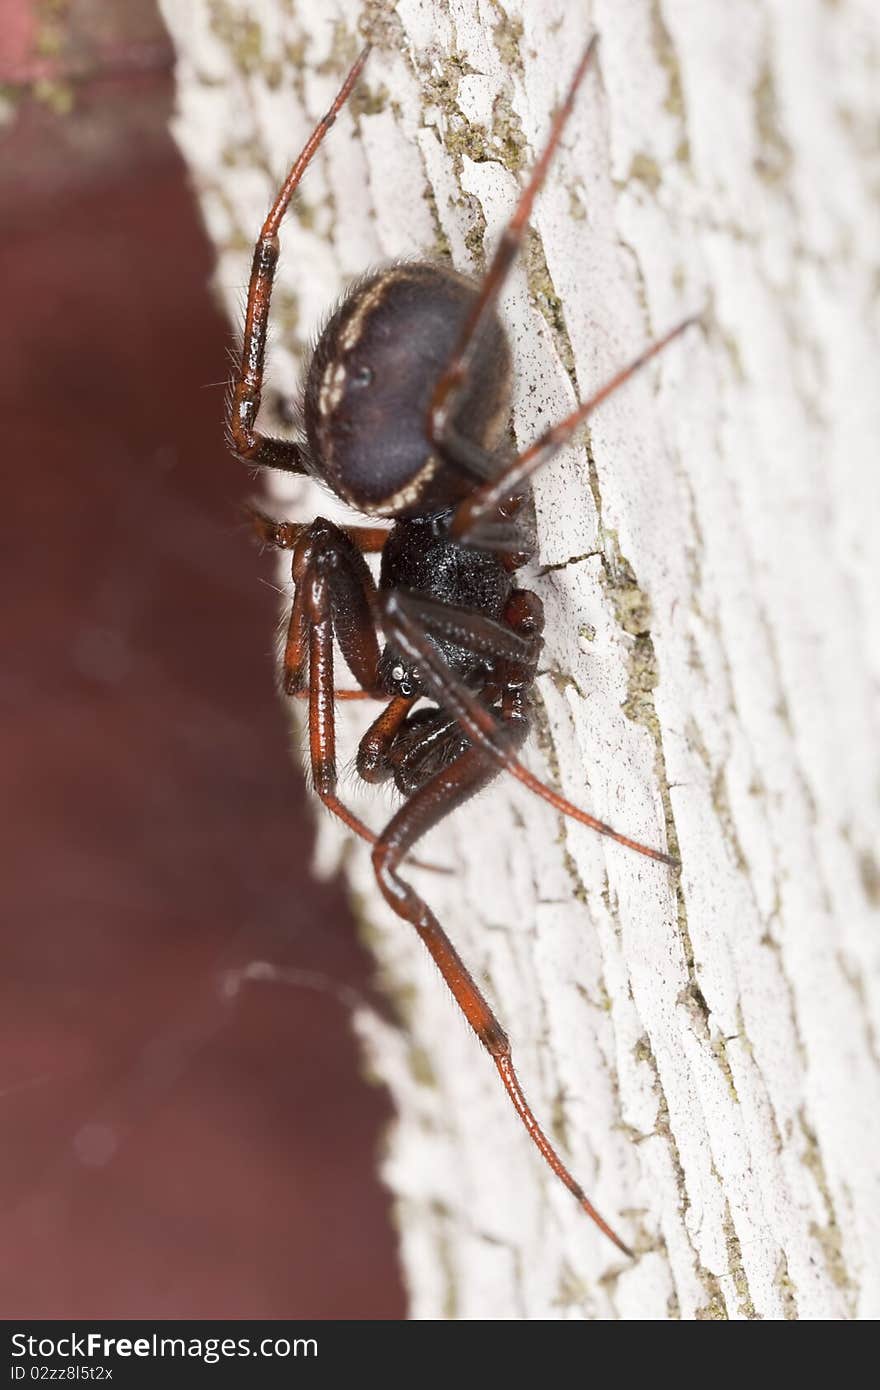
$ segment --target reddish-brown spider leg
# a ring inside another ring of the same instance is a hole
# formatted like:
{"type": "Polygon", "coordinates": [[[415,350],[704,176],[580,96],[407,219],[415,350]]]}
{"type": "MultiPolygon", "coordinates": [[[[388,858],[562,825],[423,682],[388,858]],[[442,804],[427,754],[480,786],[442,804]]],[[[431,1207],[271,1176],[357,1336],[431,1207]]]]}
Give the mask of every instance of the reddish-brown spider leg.
{"type": "Polygon", "coordinates": [[[585,49],[564,101],[554,118],[547,142],[520,197],[515,210],[501,237],[475,303],[465,324],[457,350],[436,384],[429,408],[426,428],[429,439],[451,463],[480,478],[491,477],[490,459],[484,453],[460,436],[454,426],[455,411],[484,329],[495,307],[501,290],[522,242],[535,199],[543,184],[580,86],[596,49],[598,36],[594,35],[585,49]]]}
{"type": "Polygon", "coordinates": [[[416,699],[398,696],[393,698],[362,737],[357,754],[357,770],[361,779],[369,783],[382,782],[390,773],[388,758],[389,751],[416,699]]]}
{"type": "Polygon", "coordinates": [[[294,544],[292,570],[296,590],[285,657],[286,679],[302,682],[307,655],[309,679],[309,730],[311,765],[315,790],[325,805],[354,832],[371,844],[377,837],[337,798],[333,669],[334,628],[346,661],[360,685],[374,690],[379,653],[373,617],[375,590],[372,577],[355,545],[335,525],[319,518],[301,533],[294,544]]]}
{"type": "Polygon", "coordinates": [[[292,167],[264,223],[255,248],[249,286],[241,356],[238,370],[233,380],[227,405],[227,435],[230,448],[242,461],[298,473],[305,472],[304,449],[296,443],[260,434],[255,429],[261,398],[267,330],[273,281],[280,251],[279,228],[292,197],[315,152],[350,94],[369,53],[369,45],[361,52],[327,113],[318,124],[292,167]]]}
{"type": "Polygon", "coordinates": [[[431,633],[452,639],[471,650],[496,654],[513,661],[529,662],[530,654],[540,642],[540,632],[516,632],[502,624],[490,624],[506,633],[505,646],[490,648],[487,644],[489,620],[462,609],[456,609],[400,590],[381,595],[386,638],[415,666],[428,692],[447,712],[454,716],[473,743],[499,768],[504,768],[559,812],[649,858],[677,867],[678,861],[666,853],[641,844],[580,809],[539,780],[513,755],[509,732],[500,726],[494,714],[456,677],[431,640],[431,633]]]}
{"type": "Polygon", "coordinates": [[[291,569],[295,592],[284,662],[286,692],[294,695],[303,685],[305,646],[308,624],[306,611],[307,587],[304,582],[308,572],[317,565],[327,576],[332,597],[332,619],[334,631],[347,664],[359,686],[370,693],[382,696],[377,690],[376,673],[379,657],[376,623],[377,596],[375,582],[357,545],[339,527],[319,517],[307,526],[294,544],[291,569]]]}
{"type": "Polygon", "coordinates": [[[499,525],[499,514],[510,509],[525,481],[558,452],[596,407],[623,385],[633,374],[699,318],[690,316],[654,342],[563,420],[543,433],[528,449],[499,471],[498,463],[478,445],[463,438],[456,429],[453,416],[482,334],[522,242],[535,199],[541,188],[599,39],[593,36],[572,79],[565,101],[554,118],[548,140],[496,249],[456,351],[434,388],[426,426],[429,438],[445,459],[477,479],[480,485],[457,506],[450,532],[459,540],[491,550],[515,549],[515,527],[499,525]]]}
{"type": "MultiPolygon", "coordinates": [[[[244,515],[251,525],[254,532],[265,545],[282,550],[292,550],[299,538],[308,527],[309,523],[274,519],[251,502],[242,508],[244,515]]],[[[371,527],[352,525],[338,525],[339,529],[354,543],[362,554],[381,552],[390,533],[389,528],[371,527]]]]}
{"type": "MultiPolygon", "coordinates": [[[[369,691],[346,688],[333,690],[333,700],[339,702],[362,701],[369,700],[374,701],[380,698],[369,691]]],[[[301,700],[308,700],[310,696],[308,689],[300,689],[287,692],[290,698],[301,700]]]]}
{"type": "MultiPolygon", "coordinates": [[[[399,703],[408,707],[394,711],[392,706],[377,719],[360,744],[357,764],[359,773],[365,781],[377,783],[393,778],[398,789],[405,798],[421,788],[436,774],[452,764],[458,756],[470,747],[470,742],[455,719],[439,708],[424,706],[410,717],[410,707],[418,701],[414,698],[399,703]]],[[[487,704],[495,704],[501,695],[501,687],[484,688],[479,695],[487,704]]]]}
{"type": "Polygon", "coordinates": [[[457,506],[450,528],[451,534],[461,541],[493,549],[498,548],[498,535],[502,533],[496,523],[502,508],[509,507],[511,499],[515,498],[529,478],[559,451],[594,410],[626,382],[642,367],[689,327],[700,321],[697,315],[683,320],[657,340],[608,380],[587,400],[568,416],[547,430],[524,451],[492,478],[472,492],[457,506]]]}
{"type": "MultiPolygon", "coordinates": [[[[304,521],[278,521],[250,502],[243,510],[259,540],[277,550],[294,550],[301,540],[304,550],[303,555],[293,561],[293,577],[303,572],[310,549],[310,536],[315,524],[304,521]]],[[[284,690],[295,699],[309,699],[309,692],[304,681],[307,654],[302,593],[298,587],[292,606],[284,657],[284,690]]],[[[358,524],[334,527],[334,532],[341,532],[360,553],[379,553],[388,538],[388,532],[379,527],[362,527],[358,524]]],[[[366,597],[371,626],[375,627],[373,616],[375,589],[373,579],[364,566],[353,559],[349,551],[349,566],[357,574],[357,585],[366,597]]],[[[363,689],[334,691],[334,699],[386,699],[371,688],[363,689]]],[[[360,622],[365,617],[361,609],[360,622]]]]}
{"type": "MultiPolygon", "coordinates": [[[[413,925],[437,965],[464,1016],[496,1065],[507,1092],[532,1140],[550,1166],[595,1223],[626,1256],[633,1253],[594,1208],[547,1138],[528,1104],[513,1066],[509,1039],[442,927],[423,899],[396,873],[402,859],[414,844],[429,829],[495,778],[498,770],[494,758],[487,757],[482,748],[471,748],[412,794],[381,835],[373,849],[373,863],[380,889],[396,914],[413,925]]],[[[512,725],[510,736],[514,744],[520,742],[528,730],[524,720],[520,726],[512,725]]]]}
{"type": "MultiPolygon", "coordinates": [[[[292,573],[296,589],[285,656],[286,680],[302,681],[308,663],[310,761],[315,791],[326,807],[357,835],[374,846],[377,836],[338,798],[335,747],[334,633],[354,678],[379,698],[387,698],[376,690],[376,669],[379,655],[374,613],[376,593],[374,581],[356,545],[340,528],[319,517],[299,534],[293,546],[292,573]]],[[[413,866],[437,872],[448,872],[441,867],[412,860],[413,866]]]]}

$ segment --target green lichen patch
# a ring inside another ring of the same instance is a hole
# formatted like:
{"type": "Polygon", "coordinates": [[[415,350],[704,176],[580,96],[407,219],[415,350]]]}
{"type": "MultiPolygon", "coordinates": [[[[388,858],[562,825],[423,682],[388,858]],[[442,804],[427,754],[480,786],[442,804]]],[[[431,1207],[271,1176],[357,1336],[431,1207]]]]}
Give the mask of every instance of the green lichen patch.
{"type": "Polygon", "coordinates": [[[549,1125],[552,1137],[557,1148],[564,1152],[570,1151],[570,1136],[566,1103],[566,1091],[560,1086],[554,1095],[550,1111],[549,1125]]]}
{"type": "Polygon", "coordinates": [[[526,234],[523,252],[528,284],[532,301],[549,327],[556,352],[577,394],[578,388],[574,354],[567,328],[562,300],[557,291],[548,267],[542,241],[538,233],[531,227],[526,234]]]}
{"type": "Polygon", "coordinates": [[[208,9],[210,26],[215,35],[229,51],[239,72],[247,76],[251,76],[262,70],[264,58],[262,29],[257,20],[251,15],[224,0],[209,0],[208,9]]]}
{"type": "Polygon", "coordinates": [[[428,257],[451,265],[453,261],[451,244],[443,226],[435,194],[430,181],[426,178],[423,192],[423,196],[429,209],[434,230],[434,244],[430,249],[426,248],[426,253],[428,257]]]}
{"type": "Polygon", "coordinates": [[[713,805],[727,845],[735,864],[741,872],[746,873],[748,868],[746,856],[739,838],[729,799],[725,768],[722,764],[716,771],[712,783],[712,795],[713,805]]]}
{"type": "Polygon", "coordinates": [[[347,74],[358,55],[362,46],[358,36],[350,30],[343,20],[336,20],[333,25],[330,50],[328,56],[314,68],[318,74],[342,77],[347,74]]]}
{"type": "Polygon", "coordinates": [[[788,1263],[784,1253],[781,1253],[774,1281],[774,1285],[779,1292],[782,1303],[785,1320],[799,1320],[799,1314],[796,1288],[790,1276],[788,1263]]]}
{"type": "Polygon", "coordinates": [[[747,1320],[760,1320],[761,1316],[754,1307],[743,1262],[742,1249],[733,1221],[729,1206],[726,1202],[723,1227],[728,1257],[728,1274],[732,1278],[737,1297],[737,1305],[740,1315],[747,1320]]]}
{"type": "Polygon", "coordinates": [[[632,565],[620,554],[616,532],[607,530],[603,533],[605,541],[603,576],[603,585],[612,603],[617,621],[622,629],[633,638],[650,638],[651,612],[650,597],[639,587],[632,565]]]}
{"type": "Polygon", "coordinates": [[[349,108],[354,117],[379,115],[388,107],[390,93],[384,82],[373,88],[362,79],[355,88],[349,100],[349,108]]]}
{"type": "Polygon", "coordinates": [[[412,1046],[408,1052],[408,1063],[410,1074],[417,1084],[424,1087],[437,1087],[436,1073],[430,1056],[425,1049],[417,1046],[412,1046]]]}
{"type": "Polygon", "coordinates": [[[563,1259],[557,1281],[557,1291],[552,1301],[554,1306],[564,1310],[577,1307],[586,1308],[590,1302],[590,1287],[577,1274],[567,1261],[563,1259]]]}
{"type": "Polygon", "coordinates": [[[548,669],[548,673],[555,687],[560,694],[564,694],[569,690],[573,690],[581,700],[586,698],[583,690],[575,678],[569,673],[555,666],[548,669]]]}
{"type": "Polygon", "coordinates": [[[521,51],[521,43],[523,35],[523,22],[517,17],[512,17],[508,15],[499,0],[490,0],[498,18],[492,29],[495,46],[508,69],[522,75],[524,69],[521,51]]]}
{"type": "Polygon", "coordinates": [[[661,172],[655,160],[643,153],[637,153],[633,156],[630,166],[628,176],[629,180],[642,183],[646,186],[650,193],[654,194],[661,183],[661,172]]]}
{"type": "Polygon", "coordinates": [[[805,1145],[800,1160],[812,1175],[818,1189],[826,1214],[826,1223],[812,1222],[810,1228],[811,1233],[821,1248],[829,1276],[834,1284],[843,1292],[851,1315],[855,1313],[856,1291],[853,1279],[847,1267],[843,1251],[842,1235],[838,1221],[833,1198],[817,1136],[807,1119],[805,1111],[801,1108],[798,1118],[805,1145]]]}
{"type": "Polygon", "coordinates": [[[651,34],[655,55],[667,78],[667,90],[664,106],[671,115],[684,119],[685,111],[681,73],[674,45],[663,15],[660,0],[651,0],[651,34]]]}
{"type": "Polygon", "coordinates": [[[877,859],[871,851],[867,849],[858,854],[858,865],[860,879],[864,893],[869,903],[875,907],[880,906],[880,866],[877,859]]]}
{"type": "Polygon", "coordinates": [[[754,161],[755,173],[767,184],[778,184],[786,179],[792,166],[793,156],[791,148],[781,126],[776,92],[772,69],[768,60],[762,68],[753,91],[755,121],[761,144],[760,151],[754,161]]]}
{"type": "Polygon", "coordinates": [[[708,1302],[695,1310],[694,1316],[695,1320],[729,1320],[725,1300],[715,1277],[709,1276],[715,1283],[716,1287],[708,1302]]]}
{"type": "Polygon", "coordinates": [[[572,185],[568,187],[569,199],[569,216],[574,221],[585,221],[587,218],[587,207],[582,194],[582,189],[576,185],[572,185]]]}
{"type": "Polygon", "coordinates": [[[404,51],[407,41],[407,35],[402,21],[396,9],[396,0],[362,0],[359,30],[362,37],[372,43],[375,47],[387,49],[397,53],[404,51]]]}

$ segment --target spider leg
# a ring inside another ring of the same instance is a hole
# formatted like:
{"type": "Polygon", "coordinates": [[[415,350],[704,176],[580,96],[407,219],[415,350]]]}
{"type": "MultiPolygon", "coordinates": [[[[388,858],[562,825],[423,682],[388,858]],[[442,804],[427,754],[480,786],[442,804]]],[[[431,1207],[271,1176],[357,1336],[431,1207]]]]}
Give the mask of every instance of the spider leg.
{"type": "MultiPolygon", "coordinates": [[[[334,701],[349,701],[374,700],[380,698],[369,691],[345,688],[332,690],[334,701]]],[[[295,690],[287,692],[291,698],[305,700],[309,699],[309,690],[295,690]]]]}
{"type": "MultiPolygon", "coordinates": [[[[474,609],[460,607],[400,588],[382,592],[380,599],[385,615],[386,636],[397,646],[398,624],[409,619],[409,625],[482,656],[503,661],[526,662],[537,656],[541,645],[540,637],[516,631],[507,623],[493,619],[474,609]]],[[[442,699],[426,680],[431,695],[443,706],[458,715],[447,700],[445,690],[442,699]]],[[[447,664],[430,641],[427,645],[436,655],[436,663],[448,670],[447,664]]],[[[473,699],[485,713],[484,703],[475,693],[473,699]]],[[[421,674],[422,658],[420,654],[418,663],[421,674]]]]}
{"type": "Polygon", "coordinates": [[[373,616],[375,589],[371,575],[355,545],[334,525],[319,517],[299,535],[293,550],[292,571],[296,589],[285,656],[285,685],[294,694],[301,688],[307,659],[308,673],[310,758],[315,791],[328,809],[364,840],[375,844],[376,836],[337,797],[333,669],[334,665],[333,640],[335,631],[344,655],[357,681],[368,690],[374,689],[379,650],[373,616]]]}
{"type": "MultiPolygon", "coordinates": [[[[275,519],[250,502],[242,507],[242,511],[257,536],[265,546],[284,550],[293,549],[300,536],[308,529],[309,523],[275,519]]],[[[339,525],[339,529],[355,544],[362,554],[381,552],[390,533],[388,528],[339,525]]]]}
{"type": "MultiPolygon", "coordinates": [[[[308,680],[310,758],[314,788],[324,805],[358,836],[373,845],[378,837],[337,797],[335,704],[333,639],[335,635],[347,663],[366,694],[388,699],[376,690],[376,671],[379,655],[375,618],[375,583],[358,548],[340,528],[319,517],[301,532],[293,548],[292,571],[296,590],[285,653],[285,683],[290,694],[300,695],[307,662],[308,680]]],[[[444,868],[414,860],[413,866],[443,873],[444,868]]]]}
{"type": "MultiPolygon", "coordinates": [[[[365,781],[376,783],[393,778],[402,796],[407,797],[427,783],[437,772],[448,766],[470,746],[470,741],[454,717],[436,707],[423,707],[410,714],[411,707],[417,702],[417,697],[405,700],[399,697],[379,717],[363,739],[358,754],[358,771],[365,781]]],[[[488,704],[495,704],[501,695],[501,687],[488,687],[479,693],[488,704]]]]}
{"type": "MultiPolygon", "coordinates": [[[[514,1069],[508,1037],[441,925],[422,897],[396,872],[402,859],[418,839],[431,827],[495,778],[498,770],[495,759],[488,757],[481,747],[471,747],[414,792],[380,836],[373,849],[373,863],[379,887],[392,909],[404,920],[412,924],[434,960],[464,1016],[494,1062],[506,1090],[532,1140],[549,1165],[595,1223],[625,1255],[631,1256],[631,1251],[596,1211],[543,1132],[527,1101],[514,1069]]],[[[527,725],[511,730],[514,743],[525,737],[527,725]]]]}
{"type": "Polygon", "coordinates": [[[416,699],[398,696],[392,699],[370,727],[361,740],[357,756],[357,771],[362,780],[372,784],[387,780],[392,774],[393,768],[389,758],[391,746],[416,699]]]}
{"type": "MultiPolygon", "coordinates": [[[[290,617],[283,667],[285,692],[293,698],[307,699],[309,692],[305,685],[306,635],[301,595],[298,589],[290,617]]],[[[293,550],[311,528],[310,524],[276,520],[251,503],[242,508],[255,533],[264,545],[283,550],[293,550]]],[[[361,554],[381,552],[389,533],[387,529],[354,526],[336,527],[361,554]]],[[[333,691],[335,700],[364,700],[382,698],[371,688],[354,690],[342,689],[333,691]]],[[[371,577],[355,562],[360,587],[367,596],[367,606],[372,610],[374,599],[374,586],[371,577]]]]}
{"type": "Polygon", "coordinates": [[[387,639],[417,668],[421,680],[432,697],[457,720],[472,742],[500,768],[505,768],[524,785],[563,814],[645,856],[677,868],[678,861],[666,853],[641,844],[580,809],[538,779],[516,757],[510,742],[510,726],[500,726],[493,712],[458,679],[432,640],[432,633],[440,637],[454,637],[455,642],[477,652],[521,662],[524,670],[531,669],[540,646],[540,618],[532,617],[537,630],[517,632],[503,624],[491,623],[491,627],[506,632],[505,647],[492,648],[488,642],[490,621],[465,609],[457,609],[399,589],[382,595],[383,606],[382,619],[387,639]]]}
{"type": "Polygon", "coordinates": [[[450,532],[457,540],[490,550],[515,549],[515,530],[502,524],[519,503],[521,491],[528,478],[553,457],[591,413],[639,369],[691,325],[699,321],[699,315],[686,318],[644,350],[566,418],[549,429],[516,458],[504,466],[481,446],[460,436],[455,425],[455,413],[484,328],[495,307],[508,272],[520,248],[535,199],[542,186],[599,38],[594,35],[581,58],[564,102],[554,118],[548,140],[497,247],[453,357],[438,380],[431,399],[426,425],[427,437],[444,459],[476,481],[476,489],[457,506],[450,532]]]}
{"type": "Polygon", "coordinates": [[[333,627],[347,664],[362,690],[368,695],[387,699],[376,688],[376,671],[379,655],[375,616],[377,595],[375,583],[356,541],[341,528],[319,517],[308,525],[300,528],[294,542],[291,569],[295,591],[283,664],[285,693],[296,696],[304,690],[309,628],[306,576],[317,566],[328,578],[332,600],[333,627]]]}
{"type": "Polygon", "coordinates": [[[554,456],[569,440],[578,428],[599,405],[615,392],[642,367],[689,327],[701,320],[697,315],[681,321],[610,378],[591,396],[560,422],[546,430],[525,450],[488,481],[479,486],[457,506],[449,531],[460,542],[491,549],[498,548],[497,535],[504,533],[498,523],[499,516],[510,510],[511,500],[517,499],[528,479],[554,456]]]}
{"type": "Polygon", "coordinates": [[[351,69],[330,109],[318,123],[301,153],[292,166],[267,216],[255,247],[249,285],[241,355],[238,369],[233,379],[227,404],[226,422],[228,443],[234,454],[245,462],[301,474],[306,471],[306,456],[302,445],[257,433],[255,426],[261,399],[267,330],[273,282],[280,251],[279,228],[292,197],[315,152],[350,94],[368,56],[369,46],[363,50],[351,69]]]}
{"type": "Polygon", "coordinates": [[[489,321],[508,273],[522,242],[535,198],[543,184],[580,86],[596,48],[598,38],[595,34],[584,51],[564,101],[554,118],[546,145],[534,168],[512,216],[501,237],[475,303],[466,321],[458,347],[436,384],[429,407],[427,421],[428,438],[453,464],[457,464],[469,475],[484,478],[489,475],[482,466],[479,451],[456,435],[453,424],[456,409],[485,326],[489,321]]]}

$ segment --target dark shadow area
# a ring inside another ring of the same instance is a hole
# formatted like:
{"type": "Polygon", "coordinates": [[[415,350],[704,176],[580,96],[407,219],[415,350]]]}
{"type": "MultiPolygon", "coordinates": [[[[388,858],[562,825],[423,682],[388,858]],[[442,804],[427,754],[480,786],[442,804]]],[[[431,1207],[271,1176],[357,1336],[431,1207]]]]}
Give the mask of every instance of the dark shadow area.
{"type": "Polygon", "coordinates": [[[0,1310],[9,1317],[401,1317],[404,1309],[387,1200],[374,1175],[387,1098],[364,1084],[339,985],[367,992],[371,965],[358,946],[341,888],[312,881],[309,797],[289,755],[289,730],[273,689],[272,654],[278,595],[235,510],[253,485],[223,450],[220,419],[229,332],[207,293],[212,260],[178,159],[164,130],[173,88],[160,53],[149,71],[81,81],[71,114],[57,116],[28,100],[3,138],[4,152],[28,177],[3,177],[0,277],[4,292],[0,369],[4,427],[3,664],[0,674],[0,755],[5,791],[0,1049],[0,1310]],[[255,960],[309,974],[304,984],[235,980],[255,960]],[[117,128],[119,138],[77,143],[73,122],[117,128]],[[150,138],[127,138],[125,107],[142,112],[150,138]],[[64,180],[52,177],[64,148],[64,180]]]}

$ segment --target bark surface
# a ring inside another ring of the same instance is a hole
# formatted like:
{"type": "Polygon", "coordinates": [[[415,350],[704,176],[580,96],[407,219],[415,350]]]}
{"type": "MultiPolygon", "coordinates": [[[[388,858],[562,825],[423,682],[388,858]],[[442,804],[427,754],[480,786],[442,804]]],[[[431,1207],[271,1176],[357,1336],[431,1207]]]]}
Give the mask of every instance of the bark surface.
{"type": "MultiPolygon", "coordinates": [[[[545,604],[548,629],[528,765],[626,833],[681,854],[681,878],[560,819],[509,779],[501,780],[425,841],[424,855],[456,872],[417,880],[507,1026],[526,1093],[590,1195],[639,1255],[629,1264],[598,1234],[541,1162],[414,934],[379,903],[366,852],[322,818],[319,857],[324,869],[343,859],[400,1026],[359,1017],[371,1067],[391,1087],[399,1112],[382,1166],[398,1202],[402,1254],[415,1318],[866,1318],[880,1315],[880,964],[878,542],[877,92],[880,21],[871,0],[746,0],[711,7],[686,0],[397,0],[162,1],[179,52],[178,130],[218,252],[218,287],[238,328],[254,237],[278,183],[332,96],[365,28],[377,43],[360,90],[314,163],[284,228],[270,357],[273,388],[295,393],[304,355],[330,305],[353,276],[391,257],[431,255],[479,274],[544,138],[584,41],[595,27],[602,39],[503,302],[518,374],[513,427],[522,446],[681,315],[705,308],[705,322],[608,403],[536,484],[541,559],[528,577],[545,604]]],[[[337,514],[317,488],[272,478],[273,506],[289,515],[337,514]]],[[[363,793],[351,775],[343,793],[376,827],[390,816],[388,796],[363,793]]],[[[341,708],[341,749],[352,754],[370,706],[341,708]]]]}

